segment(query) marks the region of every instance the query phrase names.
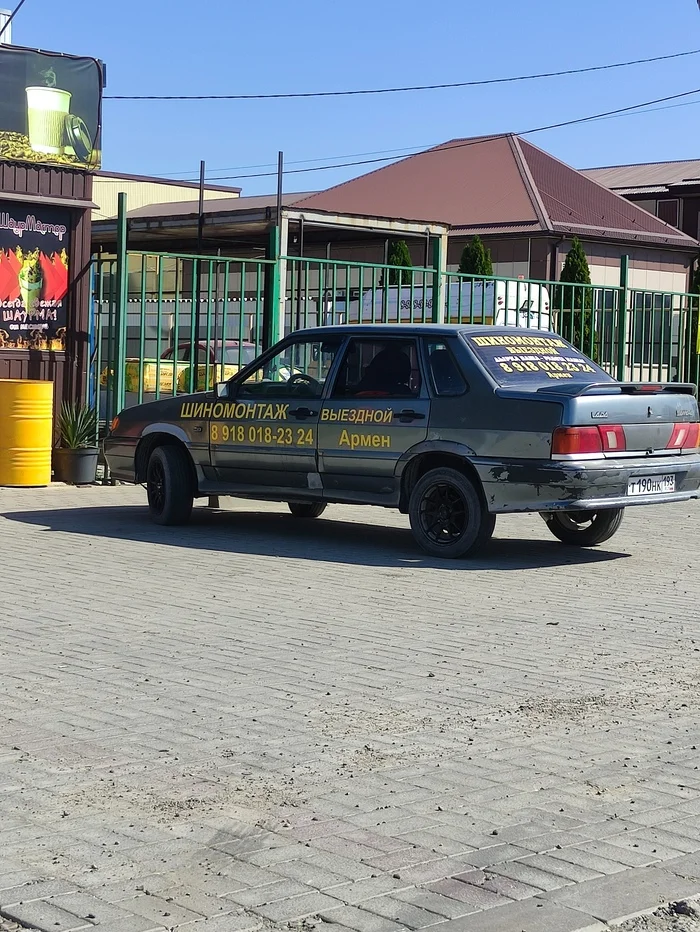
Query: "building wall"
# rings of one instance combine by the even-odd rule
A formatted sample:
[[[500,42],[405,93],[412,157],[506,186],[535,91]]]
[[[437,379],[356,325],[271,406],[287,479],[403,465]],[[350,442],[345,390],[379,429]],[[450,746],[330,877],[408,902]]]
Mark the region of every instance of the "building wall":
[[[619,286],[620,282],[620,263],[622,255],[630,255],[630,286],[638,290],[677,292],[686,292],[688,287],[691,256],[645,247],[627,247],[618,245],[582,242],[588,259],[592,283],[599,285]],[[569,246],[565,244],[557,249],[557,279],[561,273]]]
[[[622,255],[630,255],[630,283],[635,289],[644,290],[686,292],[689,281],[689,271],[692,257],[683,253],[650,248],[583,241],[583,245],[589,262],[592,284],[618,286],[620,282],[620,264]],[[544,280],[558,279],[571,243],[554,237],[536,237],[484,237],[485,244],[491,251],[495,276]],[[370,242],[332,243],[330,258],[355,262],[383,263],[384,259],[384,239]],[[457,271],[463,249],[470,237],[449,237],[447,271]],[[419,240],[408,241],[413,266],[423,266],[425,262],[425,243]],[[308,244],[304,251],[306,256],[321,258],[326,256],[325,244]]]
[[[639,195],[635,194],[624,195],[626,198],[666,222],[674,224],[674,217],[678,221],[675,225],[685,233],[696,239],[700,239],[700,193],[695,185],[695,189],[683,194],[667,193],[651,196],[643,193]],[[673,201],[678,201],[678,209],[674,210]]]
[[[127,194],[127,208],[131,210],[155,204],[169,203],[192,202],[198,200],[198,186],[194,186],[125,179],[96,175],[94,178],[93,199],[99,206],[93,213],[93,220],[114,219],[117,215],[117,205],[118,195],[121,191]],[[205,200],[213,200],[238,196],[239,192],[234,189],[211,190],[205,188],[204,194]]]
[[[484,243],[491,252],[494,275],[513,278],[524,277],[546,277],[546,270],[545,266],[535,268],[533,263],[538,263],[543,254],[543,241],[524,238],[496,238],[484,237]],[[471,237],[450,237],[448,249],[448,271],[457,271],[463,250]]]
[[[682,230],[689,235],[700,240],[700,195],[695,194],[694,196],[683,198],[682,209]]]

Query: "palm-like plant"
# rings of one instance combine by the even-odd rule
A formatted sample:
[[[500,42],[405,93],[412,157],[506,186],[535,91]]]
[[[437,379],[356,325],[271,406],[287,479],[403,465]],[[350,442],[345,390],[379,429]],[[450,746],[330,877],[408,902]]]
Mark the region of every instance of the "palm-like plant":
[[[97,429],[96,408],[73,402],[63,402],[58,419],[61,446],[68,449],[77,449],[96,445]]]

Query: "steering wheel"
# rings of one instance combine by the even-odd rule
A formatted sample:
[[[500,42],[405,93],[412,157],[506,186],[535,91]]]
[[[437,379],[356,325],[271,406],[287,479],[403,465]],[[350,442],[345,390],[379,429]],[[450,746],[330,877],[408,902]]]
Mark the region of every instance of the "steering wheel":
[[[302,372],[299,372],[292,374],[288,380],[288,384],[290,385],[298,383],[306,383],[312,387],[317,389],[321,389],[321,383],[314,378],[307,374]]]

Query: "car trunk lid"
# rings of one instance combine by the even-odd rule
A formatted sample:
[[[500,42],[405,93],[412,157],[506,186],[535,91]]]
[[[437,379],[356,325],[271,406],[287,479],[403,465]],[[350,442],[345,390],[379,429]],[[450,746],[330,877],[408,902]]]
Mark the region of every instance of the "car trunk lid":
[[[611,382],[583,385],[558,385],[538,394],[552,394],[566,400],[562,420],[562,427],[596,425],[601,435],[603,456],[610,457],[626,454],[661,455],[678,454],[697,447],[697,431],[693,426],[698,420],[698,408],[694,385],[681,383],[620,383]]]

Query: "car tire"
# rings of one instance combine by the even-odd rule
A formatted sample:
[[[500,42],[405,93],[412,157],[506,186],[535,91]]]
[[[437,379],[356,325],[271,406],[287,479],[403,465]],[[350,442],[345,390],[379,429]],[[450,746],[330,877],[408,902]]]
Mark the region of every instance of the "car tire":
[[[449,558],[457,558],[470,555],[478,551],[492,536],[495,525],[495,515],[489,513],[482,496],[472,480],[457,470],[446,467],[432,469],[419,479],[411,493],[409,503],[409,518],[414,537],[422,549],[434,556]]]
[[[320,516],[326,509],[326,503],[312,503],[288,502],[288,506],[291,513],[294,517],[303,519],[316,518]]]
[[[146,485],[150,517],[156,523],[162,525],[184,525],[190,520],[194,495],[191,466],[187,452],[183,448],[171,445],[156,447],[152,452],[147,465]]]
[[[600,544],[611,538],[619,528],[624,515],[624,508],[618,509],[605,509],[600,511],[554,512],[542,515],[550,532],[564,544],[574,546],[588,547]]]

